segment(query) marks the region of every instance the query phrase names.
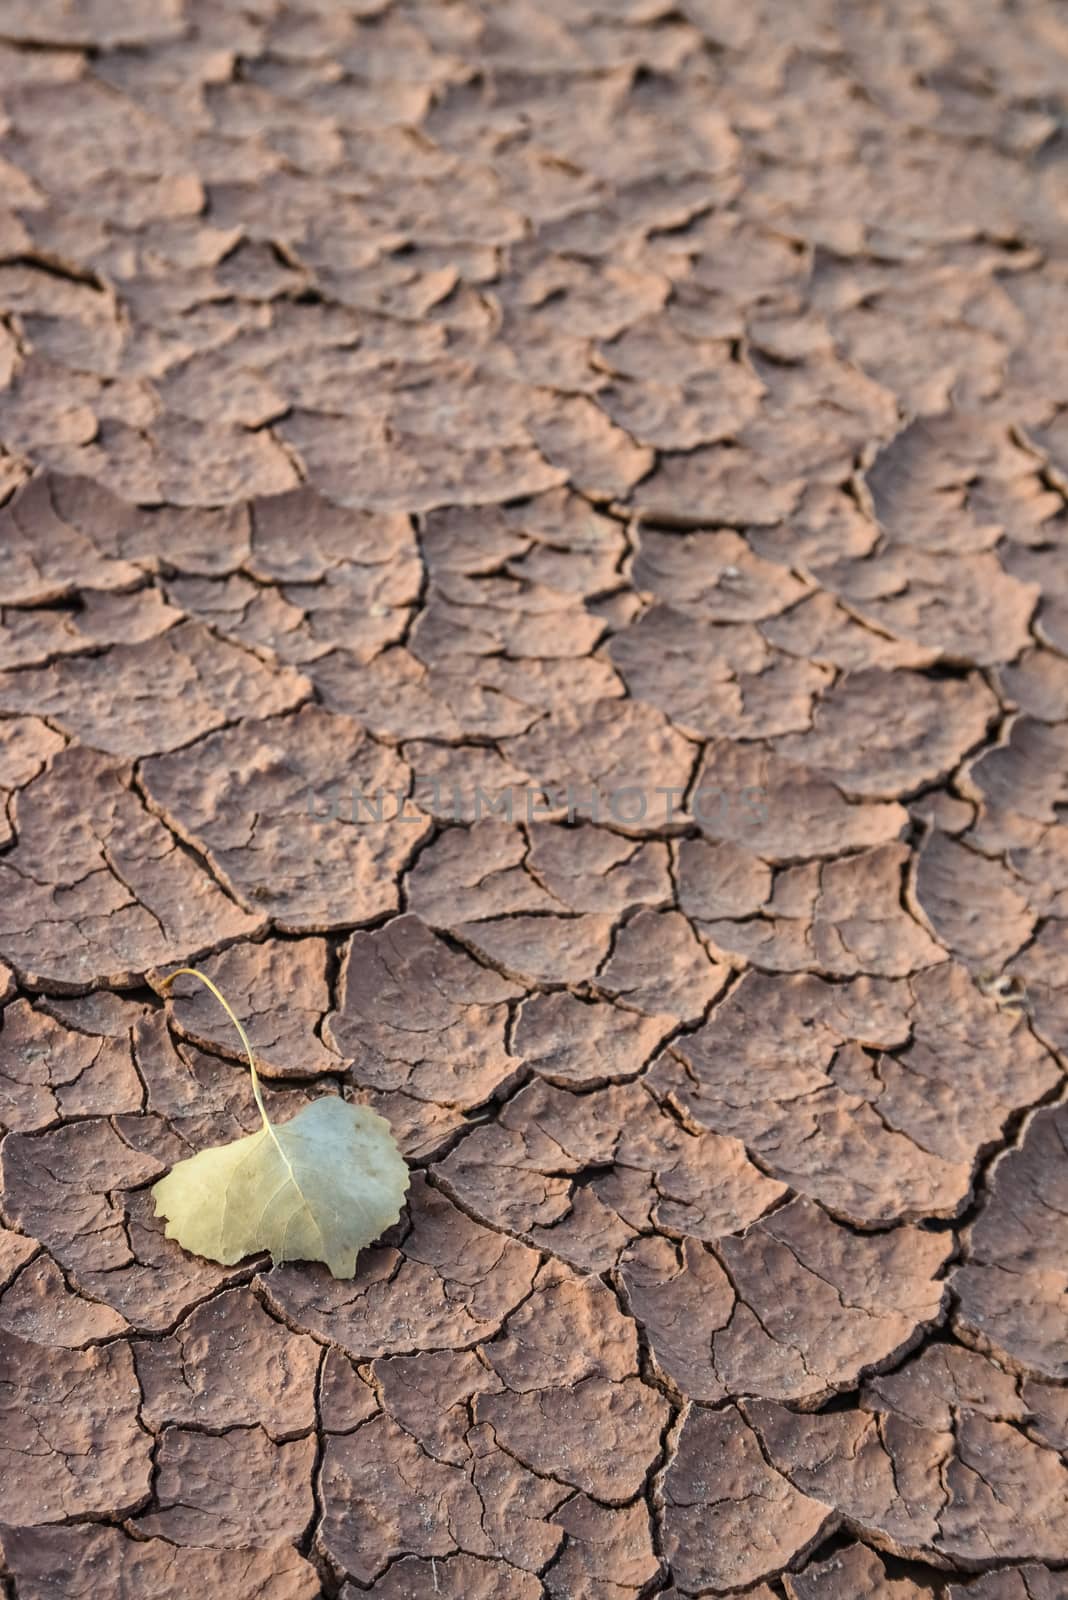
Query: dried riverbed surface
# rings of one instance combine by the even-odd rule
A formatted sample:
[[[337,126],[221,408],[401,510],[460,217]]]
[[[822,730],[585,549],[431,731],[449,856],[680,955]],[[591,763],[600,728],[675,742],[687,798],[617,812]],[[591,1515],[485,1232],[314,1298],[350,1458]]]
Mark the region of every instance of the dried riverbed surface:
[[[758,1600],[1064,1600],[1068,1593],[1068,1105],[1068,22],[1031,0],[753,0],[5,0],[0,7],[0,1398],[3,1581],[10,1600],[226,1595],[227,1600],[611,1600],[739,1594]],[[161,975],[193,959],[226,991],[253,1037],[276,1118],[333,1089],[387,1114],[415,1171],[406,1213],[345,1283],[315,1265],[215,1267],[165,1239],[148,1190],[173,1162],[257,1124],[237,1039],[207,993]]]

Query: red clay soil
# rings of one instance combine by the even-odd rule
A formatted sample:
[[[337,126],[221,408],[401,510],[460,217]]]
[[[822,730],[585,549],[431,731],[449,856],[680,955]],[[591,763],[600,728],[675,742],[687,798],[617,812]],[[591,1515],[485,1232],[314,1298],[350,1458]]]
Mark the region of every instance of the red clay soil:
[[[0,1585],[9,1600],[359,1600],[622,1600],[738,1594],[764,1600],[1065,1600],[1068,1595],[1068,153],[1068,17],[1039,0],[76,0],[0,2],[0,1403]],[[149,1189],[176,1160],[257,1126],[236,1037],[209,994],[165,972],[194,960],[224,989],[251,1032],[275,1118],[330,1090],[388,1115],[414,1173],[403,1218],[342,1282],[316,1264],[206,1263],[165,1238]]]

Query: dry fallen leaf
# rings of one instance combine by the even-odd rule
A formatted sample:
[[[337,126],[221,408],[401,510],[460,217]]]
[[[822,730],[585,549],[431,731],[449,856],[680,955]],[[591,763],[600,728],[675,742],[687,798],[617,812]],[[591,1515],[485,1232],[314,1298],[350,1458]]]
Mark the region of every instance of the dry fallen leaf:
[[[196,969],[184,968],[169,975],[163,987],[184,973],[200,979],[220,1001],[237,1028],[248,1055],[254,1095],[264,1123],[257,1133],[201,1152],[179,1163],[153,1187],[157,1215],[167,1218],[166,1234],[191,1252],[227,1265],[266,1249],[276,1263],[299,1259],[325,1262],[335,1278],[352,1278],[358,1253],[398,1219],[410,1179],[386,1121],[370,1109],[329,1095],[315,1099],[287,1123],[274,1126],[267,1117],[250,1043],[240,1022],[216,986]]]

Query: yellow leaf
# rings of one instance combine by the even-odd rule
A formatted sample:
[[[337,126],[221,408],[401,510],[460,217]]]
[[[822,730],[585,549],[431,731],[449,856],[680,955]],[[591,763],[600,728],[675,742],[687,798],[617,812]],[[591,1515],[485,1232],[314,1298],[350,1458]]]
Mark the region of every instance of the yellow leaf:
[[[263,1127],[254,1134],[199,1153],[179,1163],[153,1187],[157,1215],[167,1218],[166,1234],[191,1252],[228,1265],[258,1251],[269,1250],[275,1262],[300,1259],[324,1261],[336,1279],[353,1277],[358,1253],[398,1219],[409,1180],[408,1169],[394,1142],[388,1123],[370,1109],[328,1095],[312,1101],[287,1123],[273,1125],[266,1115],[251,1048],[243,1027],[215,985],[194,969],[181,969],[165,979],[165,985],[185,971],[205,983],[228,1012],[245,1045]]]

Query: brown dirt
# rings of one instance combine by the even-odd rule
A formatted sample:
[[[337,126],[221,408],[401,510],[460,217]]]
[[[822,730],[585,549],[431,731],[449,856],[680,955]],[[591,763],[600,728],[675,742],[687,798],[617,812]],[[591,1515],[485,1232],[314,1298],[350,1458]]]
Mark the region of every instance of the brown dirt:
[[[695,1600],[1068,1600],[1068,341],[1068,23],[1048,0],[753,0],[5,0],[0,27],[0,1585],[9,1600],[225,1595],[230,1600]],[[195,960],[226,990],[254,1040],[273,1117],[331,1087],[388,1115],[415,1173],[403,1219],[338,1283],[320,1266],[204,1263],[164,1238],[148,1189],[176,1160],[256,1125],[240,1047],[211,998],[166,970]]]

